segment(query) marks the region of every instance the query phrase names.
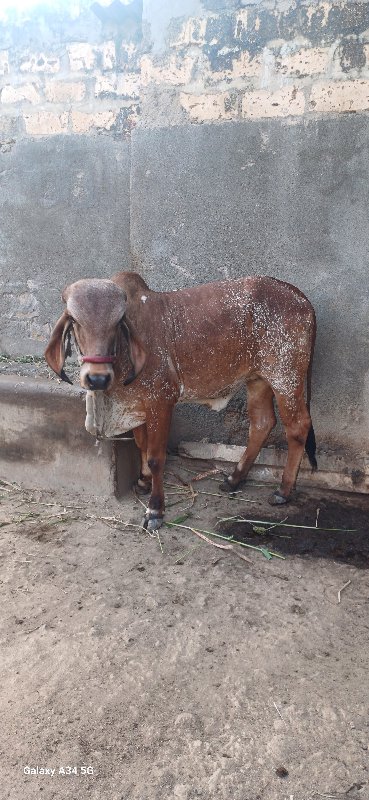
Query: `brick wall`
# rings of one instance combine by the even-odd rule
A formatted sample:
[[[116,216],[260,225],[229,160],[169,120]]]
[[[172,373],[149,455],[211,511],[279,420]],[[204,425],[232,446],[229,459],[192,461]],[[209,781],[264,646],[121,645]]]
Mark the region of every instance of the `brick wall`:
[[[128,26],[124,10],[121,19],[101,21],[89,4],[84,1],[78,4],[65,2],[64,11],[37,10],[26,13],[19,12],[14,21],[14,14],[3,12],[0,28],[0,131],[3,140],[2,148],[9,146],[12,138],[47,136],[58,134],[82,134],[107,132],[118,137],[127,137],[137,121],[139,89],[139,50],[137,33],[142,25],[138,16],[136,27]]]
[[[165,104],[168,124],[177,124],[186,120],[197,123],[214,121],[285,117],[312,116],[345,112],[369,111],[369,4],[365,2],[278,2],[225,2],[220,4],[211,1],[202,3],[207,10],[200,15],[168,20],[165,45],[160,53],[144,55],[141,61],[144,124],[155,124],[150,103],[156,89],[156,105]],[[156,4],[153,0],[146,5],[152,9]],[[219,5],[224,6],[221,11],[214,11]]]
[[[64,10],[35,12],[15,18],[3,12],[0,28],[0,133],[4,150],[13,137],[67,134],[109,133],[117,137],[128,136],[133,126],[150,127],[231,120],[296,117],[369,111],[369,4],[365,2],[298,2],[281,0],[272,8],[270,2],[215,2],[204,0],[201,15],[189,16],[185,10],[193,5],[184,1],[174,17],[169,5],[163,16],[163,41],[157,49],[151,19],[163,13],[162,5],[156,0],[145,0],[143,10],[138,2],[126,7],[118,3],[102,6],[83,1],[78,4],[67,3]],[[120,6],[120,13],[111,10]]]

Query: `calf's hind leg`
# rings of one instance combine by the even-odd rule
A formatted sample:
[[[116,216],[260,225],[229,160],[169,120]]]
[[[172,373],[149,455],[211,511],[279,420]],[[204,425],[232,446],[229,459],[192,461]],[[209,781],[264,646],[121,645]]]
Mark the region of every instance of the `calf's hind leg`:
[[[275,392],[276,399],[280,416],[286,432],[288,447],[288,451],[287,460],[283,474],[280,489],[271,496],[269,500],[270,504],[275,505],[279,505],[288,502],[295,486],[299,469],[303,455],[306,441],[311,425],[311,418],[306,405],[304,397],[304,390],[303,387],[293,396],[285,396]]]
[[[133,433],[136,444],[140,451],[141,463],[140,476],[134,488],[138,494],[146,494],[150,493],[152,484],[152,474],[147,462],[147,429],[146,424],[142,424],[133,430]]]
[[[248,414],[250,422],[248,441],[246,449],[243,455],[232,474],[219,487],[224,491],[231,491],[237,488],[239,484],[247,475],[251,467],[258,455],[262,447],[276,423],[276,418],[273,403],[273,391],[269,384],[261,378],[258,378],[247,381],[248,398]]]

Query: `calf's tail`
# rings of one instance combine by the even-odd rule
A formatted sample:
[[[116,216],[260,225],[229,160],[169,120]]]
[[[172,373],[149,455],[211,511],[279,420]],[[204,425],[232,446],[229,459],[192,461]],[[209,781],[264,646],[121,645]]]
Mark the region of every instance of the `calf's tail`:
[[[311,465],[312,471],[316,471],[318,467],[316,457],[316,441],[314,429],[312,423],[308,433],[305,445],[305,449]],[[312,339],[311,352],[309,364],[307,372],[307,407],[310,415],[311,387],[312,369],[316,332],[316,326],[315,313],[314,316],[314,323]]]

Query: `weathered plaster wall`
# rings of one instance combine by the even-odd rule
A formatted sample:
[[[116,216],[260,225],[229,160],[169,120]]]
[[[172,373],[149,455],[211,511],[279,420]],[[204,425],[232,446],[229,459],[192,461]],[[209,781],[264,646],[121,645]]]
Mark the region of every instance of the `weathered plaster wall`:
[[[253,273],[267,273],[290,280],[304,289],[318,310],[319,331],[315,366],[313,413],[319,441],[324,448],[369,454],[369,385],[367,308],[369,136],[369,2],[268,0],[137,0],[126,7],[119,0],[95,2],[54,3],[22,17],[0,10],[0,237],[2,324],[0,351],[40,353],[59,308],[59,291],[69,279],[95,274],[108,275],[131,262],[154,288],[178,288],[213,279]],[[241,443],[246,435],[241,396],[220,417],[203,409],[177,414],[175,434]]]

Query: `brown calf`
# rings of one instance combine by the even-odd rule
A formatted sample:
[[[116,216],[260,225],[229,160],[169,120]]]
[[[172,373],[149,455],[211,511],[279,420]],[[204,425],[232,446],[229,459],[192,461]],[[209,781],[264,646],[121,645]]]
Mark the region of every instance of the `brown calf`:
[[[309,412],[312,359],[316,328],[314,309],[305,296],[294,286],[269,277],[249,277],[231,281],[217,282],[172,292],[152,292],[139,275],[131,272],[120,272],[110,280],[80,280],[66,288],[62,295],[66,308],[53,331],[45,356],[50,367],[64,380],[69,380],[64,371],[67,335],[72,332],[82,357],[80,380],[83,387],[92,391],[105,390],[123,409],[134,406],[142,423],[134,429],[135,440],[141,452],[141,472],[138,487],[151,493],[144,524],[153,531],[162,524],[164,509],[163,476],[167,443],[173,408],[177,402],[200,402],[218,410],[224,407],[236,389],[246,380],[248,395],[249,436],[246,452],[221,488],[233,491],[246,476],[275,423],[274,397],[287,435],[288,454],[280,488],[271,498],[272,504],[287,503],[293,491],[305,446],[312,468],[316,469],[314,433]],[[307,404],[304,397],[305,378],[307,382]]]

